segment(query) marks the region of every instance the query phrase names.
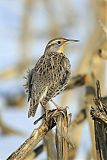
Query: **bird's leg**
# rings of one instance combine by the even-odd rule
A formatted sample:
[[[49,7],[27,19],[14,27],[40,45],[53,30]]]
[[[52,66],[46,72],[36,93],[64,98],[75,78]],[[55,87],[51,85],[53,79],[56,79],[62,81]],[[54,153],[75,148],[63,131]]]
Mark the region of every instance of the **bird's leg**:
[[[61,107],[59,106],[58,106],[51,98],[50,100],[56,107],[58,109]]]
[[[45,117],[47,121],[48,115],[48,110],[46,109],[46,105],[45,101],[43,101],[42,100],[41,105],[43,108],[45,113]]]
[[[68,108],[66,105],[66,107],[62,107],[58,105],[51,99],[50,100],[57,108],[57,110],[60,110]]]

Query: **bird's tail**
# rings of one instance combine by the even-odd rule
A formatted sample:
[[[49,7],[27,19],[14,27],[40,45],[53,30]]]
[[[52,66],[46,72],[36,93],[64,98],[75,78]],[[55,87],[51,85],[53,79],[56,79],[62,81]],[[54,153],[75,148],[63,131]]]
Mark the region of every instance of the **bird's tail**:
[[[34,117],[39,103],[32,103],[32,99],[30,102],[30,107],[28,113],[28,118],[33,117]]]

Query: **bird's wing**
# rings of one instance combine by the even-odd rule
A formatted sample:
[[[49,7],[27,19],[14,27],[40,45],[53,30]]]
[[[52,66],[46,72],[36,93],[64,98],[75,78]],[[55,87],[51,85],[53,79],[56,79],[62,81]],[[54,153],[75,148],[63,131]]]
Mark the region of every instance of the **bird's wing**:
[[[28,101],[30,101],[30,107],[28,113],[28,118],[32,116],[33,118],[35,114],[38,106],[39,102],[37,98],[38,98],[36,94],[36,90],[35,79],[36,74],[34,68],[29,72],[28,77],[28,83],[27,81],[28,85]]]
[[[41,69],[40,65],[41,67],[44,59],[44,56],[42,56],[38,61],[33,69],[28,71],[27,79],[26,86],[28,94],[28,103],[31,97],[32,89],[32,87],[34,83],[34,80],[36,83],[36,78],[34,78],[38,76],[38,71],[40,67]],[[36,87],[36,86],[35,85],[35,87]]]
[[[33,68],[30,72],[29,70],[27,85],[28,83],[28,103],[31,97],[32,85],[32,80],[33,72]]]
[[[42,56],[38,61],[33,69],[29,72],[28,77],[28,83],[27,81],[28,87],[28,101],[30,101],[30,106],[28,114],[28,117],[32,117],[30,116],[34,117],[35,114],[39,103],[40,95],[39,95],[42,91],[40,86],[39,88],[39,84],[40,74],[39,69],[40,69],[42,65],[44,60],[44,56]]]

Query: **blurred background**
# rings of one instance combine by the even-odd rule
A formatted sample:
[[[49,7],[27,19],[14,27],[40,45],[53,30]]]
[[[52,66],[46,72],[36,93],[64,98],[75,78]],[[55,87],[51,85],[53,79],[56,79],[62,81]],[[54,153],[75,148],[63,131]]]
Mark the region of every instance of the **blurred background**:
[[[95,86],[95,80],[100,79],[103,94],[106,94],[107,88],[106,79],[107,81],[106,66],[105,61],[100,54],[107,52],[107,45],[105,39],[107,35],[106,23],[107,1],[105,0],[58,0],[60,1],[54,0],[0,0],[0,160],[4,160],[23,143],[30,134],[38,125],[34,126],[33,122],[43,113],[40,105],[34,118],[28,119],[27,114],[29,106],[27,102],[27,96],[25,93],[23,85],[27,82],[24,78],[27,74],[27,70],[32,68],[43,53],[46,45],[50,39],[57,37],[62,37],[75,39],[79,39],[80,42],[68,46],[65,51],[71,62],[72,70],[72,76],[84,74],[86,75],[85,84],[81,87],[67,91],[58,96],[54,99],[57,104],[64,106],[69,106],[69,113],[72,112],[72,120],[74,120],[77,114],[84,108],[88,107],[88,109],[91,107],[92,103],[87,105],[86,86]],[[76,154],[70,159],[83,160],[94,159],[92,151],[93,144],[93,140],[90,122],[89,118],[86,118],[83,122],[72,131],[72,138],[76,147]],[[47,155],[46,150],[35,159],[40,160],[47,159]],[[54,129],[52,134],[55,134]],[[91,101],[93,98],[91,95]]]

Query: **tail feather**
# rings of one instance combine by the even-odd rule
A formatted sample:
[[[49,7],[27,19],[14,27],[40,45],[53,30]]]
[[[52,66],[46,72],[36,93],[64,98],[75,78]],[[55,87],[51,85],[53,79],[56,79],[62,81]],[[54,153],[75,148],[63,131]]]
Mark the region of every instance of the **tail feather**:
[[[28,113],[28,118],[33,117],[35,116],[37,108],[39,103],[38,103],[34,105],[30,105],[30,107]]]

